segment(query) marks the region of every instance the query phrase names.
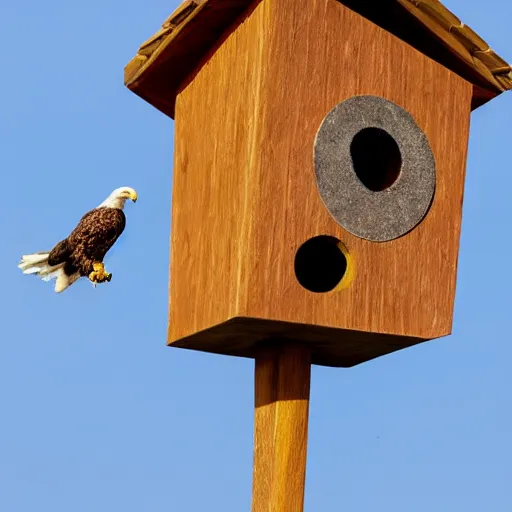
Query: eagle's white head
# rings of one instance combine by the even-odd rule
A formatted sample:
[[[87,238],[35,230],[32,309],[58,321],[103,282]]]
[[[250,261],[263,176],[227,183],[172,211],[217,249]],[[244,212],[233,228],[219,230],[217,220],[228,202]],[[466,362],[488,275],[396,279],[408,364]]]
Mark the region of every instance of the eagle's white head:
[[[121,187],[114,190],[98,207],[106,207],[123,209],[126,200],[129,199],[136,203],[138,197],[136,192],[133,188],[129,187]]]

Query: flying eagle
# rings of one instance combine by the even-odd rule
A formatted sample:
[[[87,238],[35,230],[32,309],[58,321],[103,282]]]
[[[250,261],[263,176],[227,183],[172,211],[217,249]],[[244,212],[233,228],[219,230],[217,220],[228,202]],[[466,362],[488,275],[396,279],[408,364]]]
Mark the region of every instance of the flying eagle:
[[[94,285],[111,280],[112,275],[105,270],[103,260],[106,254],[125,229],[126,219],[123,209],[127,198],[136,203],[137,195],[135,190],[129,187],[122,187],[115,190],[98,206],[85,214],[67,238],[58,242],[50,252],[41,252],[27,255],[23,255],[18,267],[26,274],[36,274],[46,281],[56,277],[55,292],[60,293],[66,289],[81,277],[87,277]]]

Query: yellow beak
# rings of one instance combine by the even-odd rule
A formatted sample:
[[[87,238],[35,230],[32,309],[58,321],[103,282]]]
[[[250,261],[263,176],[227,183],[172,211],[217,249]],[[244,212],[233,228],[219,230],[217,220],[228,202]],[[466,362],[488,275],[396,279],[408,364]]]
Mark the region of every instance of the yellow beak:
[[[135,203],[137,201],[138,197],[138,196],[135,190],[131,189],[133,190],[126,192],[127,196],[126,197],[131,200]]]

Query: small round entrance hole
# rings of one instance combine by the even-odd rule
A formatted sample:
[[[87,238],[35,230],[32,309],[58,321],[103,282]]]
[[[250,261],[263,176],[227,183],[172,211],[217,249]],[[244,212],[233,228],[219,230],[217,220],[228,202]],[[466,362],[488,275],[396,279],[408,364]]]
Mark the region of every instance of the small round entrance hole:
[[[321,293],[333,290],[342,280],[347,270],[347,260],[344,254],[338,245],[340,241],[331,236],[321,235],[308,240],[298,249],[295,259],[295,270],[296,278],[303,287],[312,292]]]
[[[391,186],[397,179],[401,171],[402,160],[399,148],[393,137],[384,130],[379,128],[372,127],[368,128],[364,128],[355,135],[351,143],[350,150],[354,171],[364,186],[370,190],[375,192],[382,191]]]

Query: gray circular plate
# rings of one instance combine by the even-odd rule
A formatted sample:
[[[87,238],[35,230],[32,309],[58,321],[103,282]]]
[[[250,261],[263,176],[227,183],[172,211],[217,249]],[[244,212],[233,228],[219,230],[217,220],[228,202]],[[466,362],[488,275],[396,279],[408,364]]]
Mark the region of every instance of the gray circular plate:
[[[435,191],[436,179],[435,160],[427,138],[409,113],[397,105],[383,98],[374,96],[355,96],[335,106],[324,119],[317,133],[314,145],[314,162],[317,185],[322,199],[329,212],[342,227],[358,237],[373,241],[389,241],[404,235],[418,225],[425,216],[432,202]],[[402,163],[399,176],[389,188],[376,192],[369,189],[361,182],[354,170],[350,149],[354,135],[366,128],[379,128],[386,131],[395,141],[400,151]]]

